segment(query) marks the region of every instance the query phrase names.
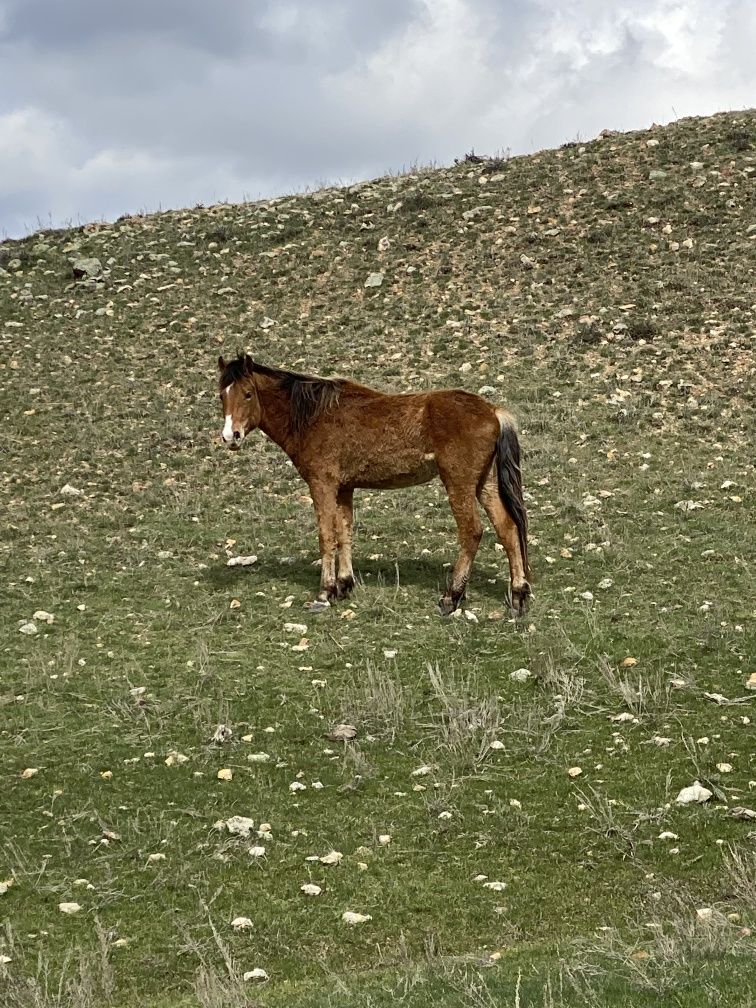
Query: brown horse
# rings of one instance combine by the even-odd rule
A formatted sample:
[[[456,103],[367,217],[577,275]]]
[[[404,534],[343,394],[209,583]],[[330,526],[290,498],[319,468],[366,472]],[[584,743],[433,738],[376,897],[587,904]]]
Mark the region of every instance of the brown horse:
[[[483,530],[477,503],[482,504],[509,559],[512,607],[521,616],[530,593],[527,547],[527,519],[522,492],[519,443],[512,416],[476,395],[459,389],[405,394],[386,394],[346,379],[324,379],[264,366],[241,352],[235,360],[218,360],[220,397],[225,420],[221,438],[231,449],[238,449],[248,433],[258,428],[283,449],[309,487],[317,519],[322,563],[319,593],[313,607],[325,607],[331,599],[345,597],[354,586],[351,551],[354,489],[387,489],[426,483],[438,475],[444,484],[458,529],[460,551],[439,606],[442,615],[450,614],[462,601]]]

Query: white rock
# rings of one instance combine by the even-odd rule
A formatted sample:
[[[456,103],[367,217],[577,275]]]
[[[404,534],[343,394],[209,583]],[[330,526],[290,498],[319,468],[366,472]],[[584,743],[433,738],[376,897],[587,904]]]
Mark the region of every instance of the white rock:
[[[366,288],[378,287],[382,285],[384,278],[384,274],[381,272],[371,272],[368,276],[364,284]]]
[[[706,921],[711,921],[714,916],[714,912],[712,908],[704,907],[696,910],[696,914],[699,920]]]
[[[60,489],[59,493],[63,496],[71,496],[78,497],[83,495],[83,491],[67,483]]]
[[[234,930],[237,931],[246,930],[252,928],[253,924],[252,920],[249,917],[239,916],[232,920],[231,924]]]
[[[425,776],[430,774],[433,772],[433,768],[429,765],[424,765],[412,771],[411,775],[415,777]]]
[[[582,775],[583,770],[579,767],[575,766],[567,769],[568,776],[574,779]]]
[[[54,615],[46,611],[42,610],[38,610],[32,615],[32,620],[42,622],[49,624],[53,623],[55,619]]]
[[[6,965],[12,962],[12,958],[4,954],[0,955],[0,965]]]
[[[264,763],[270,761],[270,755],[265,752],[257,752],[247,755],[247,761],[255,763]]]
[[[343,860],[343,854],[335,850],[331,850],[329,853],[318,858],[319,862],[325,865],[337,865]]]
[[[301,637],[307,633],[307,625],[300,623],[288,622],[284,624],[284,631],[288,633],[294,633]]]
[[[298,781],[293,781],[289,786],[289,791],[294,792],[302,791],[306,789],[306,785]]]
[[[229,832],[233,834],[238,835],[245,839],[249,837],[251,831],[254,827],[254,821],[250,818],[238,815],[229,818],[225,821],[225,825]]]
[[[610,721],[617,723],[637,722],[637,718],[630,712],[622,712],[618,714],[609,716]]]
[[[732,764],[726,762],[716,763],[716,768],[722,773],[730,773],[734,770]]]
[[[756,821],[756,811],[742,806],[736,806],[731,809],[731,816],[736,819],[748,821]]]
[[[345,924],[354,925],[361,924],[366,922],[372,920],[372,916],[356,912],[346,911],[342,915],[341,919]]]
[[[378,843],[382,846],[386,846],[390,844],[392,840],[391,835],[387,834],[381,834],[378,838]]]
[[[149,854],[147,858],[148,863],[154,863],[164,861],[166,860],[166,856],[163,852],[158,852]]]
[[[496,892],[500,892],[504,891],[506,887],[506,883],[499,881],[488,881],[483,883],[483,887]]]
[[[702,786],[697,779],[693,784],[688,787],[682,789],[675,800],[679,804],[703,803],[709,800],[712,796],[713,792]]]
[[[678,835],[670,831],[664,831],[660,833],[658,839],[663,840],[675,840],[679,839]]]
[[[532,673],[526,668],[519,668],[510,673],[509,678],[514,681],[521,682],[525,682],[531,677]]]
[[[228,768],[223,768],[218,770],[216,776],[218,780],[227,781],[231,781],[233,778],[233,771]]]
[[[265,982],[269,980],[269,976],[265,970],[259,967],[257,967],[252,970],[244,973],[243,978],[244,981],[252,981]]]
[[[317,885],[312,883],[308,883],[301,886],[300,891],[306,895],[311,896],[319,896],[322,892],[322,888]]]
[[[38,629],[35,623],[31,621],[22,621],[19,627],[19,632],[25,635],[31,636],[38,634]]]
[[[250,566],[257,562],[257,555],[249,555],[247,556],[235,556],[228,559],[226,564],[228,567],[241,566]]]
[[[598,588],[604,590],[609,588],[613,586],[613,580],[607,577],[603,579],[598,583]]]
[[[499,740],[493,740],[488,747],[492,750],[500,751],[505,749],[505,746],[503,742]]]
[[[248,852],[251,857],[256,858],[260,858],[265,856],[266,852],[266,848],[261,845],[256,845],[249,848]]]
[[[71,915],[79,912],[82,908],[77,902],[60,902],[57,907],[62,913]]]

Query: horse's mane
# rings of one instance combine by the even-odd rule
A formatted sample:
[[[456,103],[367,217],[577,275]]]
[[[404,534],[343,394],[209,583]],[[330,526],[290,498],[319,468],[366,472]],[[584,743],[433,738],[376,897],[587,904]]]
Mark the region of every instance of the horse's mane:
[[[290,419],[295,432],[300,433],[319,416],[338,405],[341,391],[345,383],[343,379],[327,379],[287,370],[271,367],[256,361],[247,354],[240,352],[236,358],[227,362],[220,376],[219,384],[222,389],[233,383],[251,375],[260,374],[277,381],[282,389],[290,394]]]

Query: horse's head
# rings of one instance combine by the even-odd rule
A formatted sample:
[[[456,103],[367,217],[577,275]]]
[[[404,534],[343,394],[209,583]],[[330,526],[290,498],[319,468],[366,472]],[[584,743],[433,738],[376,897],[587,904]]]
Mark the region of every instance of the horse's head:
[[[220,399],[225,421],[222,433],[222,438],[225,444],[235,451],[239,448],[246,435],[258,427],[261,419],[261,406],[255,382],[252,357],[241,353],[237,359],[227,362],[221,357],[217,360],[220,375],[219,386]]]

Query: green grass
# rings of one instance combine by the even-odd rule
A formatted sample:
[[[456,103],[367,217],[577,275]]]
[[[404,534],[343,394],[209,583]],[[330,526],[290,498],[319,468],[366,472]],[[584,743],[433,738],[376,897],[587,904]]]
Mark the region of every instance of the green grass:
[[[464,164],[284,200],[132,218],[0,245],[1,503],[0,878],[14,882],[0,898],[0,995],[11,1008],[81,1005],[408,1005],[749,1004],[754,948],[754,824],[731,817],[733,806],[754,807],[753,600],[753,221],[754,112],[695,120],[503,162],[495,173]],[[536,582],[532,614],[518,627],[506,616],[506,562],[485,533],[466,606],[478,619],[439,619],[434,607],[456,549],[453,524],[440,483],[395,493],[358,493],[355,561],[360,583],[352,601],[315,616],[301,608],[317,589],[317,540],[306,489],[277,448],[255,437],[235,456],[218,446],[215,358],[243,346],[268,363],[354,377],[383,388],[488,387],[520,417]],[[109,272],[101,285],[74,283],[68,263],[73,248],[99,257]],[[242,840],[214,825],[238,814],[271,825],[269,837]],[[676,806],[676,793],[697,778],[716,792],[705,806]],[[343,720],[358,727],[354,742],[330,742],[327,731]],[[39,609],[55,614],[30,637],[17,631]],[[345,856],[336,867],[305,860],[335,849]],[[234,554],[257,554],[253,567],[227,568]],[[372,916],[358,927],[340,922],[345,909]],[[263,986],[239,978],[257,966],[271,977]],[[210,741],[219,723],[234,730],[227,744]],[[364,290],[366,274],[383,270],[383,287]],[[82,910],[67,917],[57,904],[74,900]],[[299,892],[308,881],[323,887],[317,898]],[[250,917],[252,928],[233,931],[236,916]]]

